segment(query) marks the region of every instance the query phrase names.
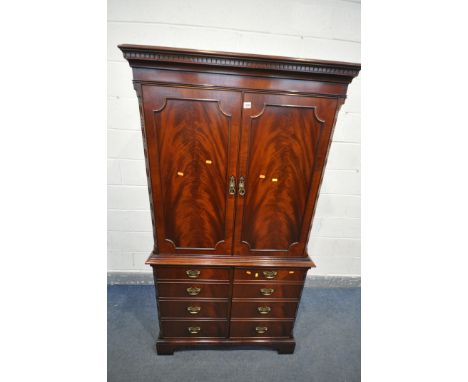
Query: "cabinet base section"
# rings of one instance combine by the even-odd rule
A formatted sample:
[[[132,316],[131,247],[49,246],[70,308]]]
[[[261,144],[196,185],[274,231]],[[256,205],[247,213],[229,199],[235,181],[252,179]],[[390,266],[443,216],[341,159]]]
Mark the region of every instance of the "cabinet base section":
[[[289,338],[285,339],[207,339],[194,340],[176,339],[158,339],[156,343],[157,355],[173,355],[174,351],[189,348],[205,348],[232,347],[255,348],[268,348],[276,351],[280,354],[290,354],[294,353],[296,343],[294,338]]]

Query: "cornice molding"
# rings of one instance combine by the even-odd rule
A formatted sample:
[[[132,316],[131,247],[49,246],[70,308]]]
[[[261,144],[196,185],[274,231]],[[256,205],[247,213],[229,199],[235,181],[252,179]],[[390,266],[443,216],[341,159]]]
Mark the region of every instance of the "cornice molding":
[[[131,66],[138,66],[146,62],[158,62],[179,64],[241,69],[262,70],[274,72],[283,72],[320,75],[348,78],[350,80],[358,75],[361,68],[360,64],[341,62],[304,59],[299,59],[286,57],[231,53],[225,52],[200,51],[196,50],[123,44],[119,46],[124,56],[129,62]]]

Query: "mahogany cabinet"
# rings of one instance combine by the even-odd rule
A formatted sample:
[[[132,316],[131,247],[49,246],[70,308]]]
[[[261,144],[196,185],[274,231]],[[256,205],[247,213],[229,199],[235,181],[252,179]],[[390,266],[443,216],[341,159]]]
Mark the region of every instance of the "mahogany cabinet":
[[[347,86],[360,71],[359,64],[133,45],[119,45],[133,72],[133,82],[139,102],[154,235],[154,248],[146,263],[153,267],[160,325],[160,334],[156,344],[158,354],[172,354],[176,349],[191,346],[223,346],[250,345],[274,348],[280,353],[293,353],[295,345],[293,327],[307,270],[315,266],[307,252],[308,237],[337,114],[346,97]]]

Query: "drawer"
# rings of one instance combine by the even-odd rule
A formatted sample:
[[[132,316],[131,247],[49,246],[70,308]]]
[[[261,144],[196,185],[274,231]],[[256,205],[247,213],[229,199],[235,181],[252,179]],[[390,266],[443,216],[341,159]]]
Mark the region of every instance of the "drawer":
[[[270,321],[266,320],[264,321],[231,321],[230,337],[292,337],[293,321]]]
[[[185,318],[183,317],[192,318],[227,318],[228,306],[228,302],[212,302],[188,300],[184,301],[169,301],[165,300],[158,303],[160,315],[163,318],[170,317]]]
[[[194,279],[207,280],[224,280],[228,281],[230,279],[229,274],[229,268],[212,268],[193,266],[185,266],[183,267],[156,267],[154,273],[157,280],[167,280],[171,279],[176,280],[190,280]]]
[[[213,284],[204,283],[182,282],[157,282],[157,291],[158,297],[176,297],[195,298],[199,297],[206,298],[229,298],[229,284],[211,283]]]
[[[189,320],[185,321],[161,321],[160,324],[162,337],[188,337],[192,338],[203,337],[227,337],[227,321],[202,321]]]
[[[276,269],[254,268],[250,268],[240,269],[235,269],[234,278],[236,280],[244,280],[261,281],[270,280],[293,281],[303,281],[305,277],[306,271],[298,269]]]
[[[234,318],[295,318],[298,302],[277,302],[261,300],[257,302],[232,302],[231,317]]]
[[[302,288],[302,285],[287,284],[259,283],[253,284],[234,284],[233,293],[233,298],[290,298],[299,299]]]

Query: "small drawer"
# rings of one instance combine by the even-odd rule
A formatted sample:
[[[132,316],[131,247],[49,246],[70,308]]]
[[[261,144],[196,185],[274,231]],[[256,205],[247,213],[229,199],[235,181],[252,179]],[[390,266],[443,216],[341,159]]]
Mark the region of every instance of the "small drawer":
[[[277,284],[257,283],[255,284],[234,284],[233,293],[233,298],[269,298],[267,299],[276,298],[290,298],[299,299],[302,288],[302,285],[286,284]]]
[[[160,324],[162,337],[187,337],[191,338],[206,337],[227,337],[227,321],[202,321],[188,320],[186,321],[161,321]]]
[[[174,318],[227,318],[228,303],[223,301],[219,302],[193,301],[194,300],[180,301],[169,301],[165,300],[158,303],[160,315],[163,318],[171,317]]]
[[[156,280],[192,280],[196,279],[201,280],[219,280],[221,281],[230,279],[229,274],[229,268],[210,268],[194,266],[185,266],[183,267],[156,267],[154,272]]]
[[[270,280],[293,281],[303,281],[305,277],[306,271],[298,269],[276,269],[254,268],[240,268],[235,269],[234,278],[236,280],[244,280],[261,281]]]
[[[293,321],[266,321],[231,321],[230,337],[292,337]]]
[[[294,302],[277,302],[261,300],[257,302],[232,302],[231,317],[235,318],[295,318],[298,303]]]
[[[157,293],[158,297],[174,297],[197,298],[228,298],[229,294],[229,284],[213,283],[210,284],[206,283],[182,282],[157,282]]]

